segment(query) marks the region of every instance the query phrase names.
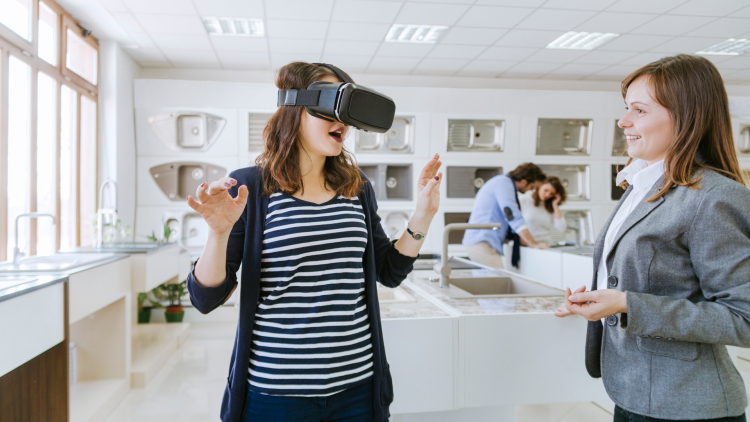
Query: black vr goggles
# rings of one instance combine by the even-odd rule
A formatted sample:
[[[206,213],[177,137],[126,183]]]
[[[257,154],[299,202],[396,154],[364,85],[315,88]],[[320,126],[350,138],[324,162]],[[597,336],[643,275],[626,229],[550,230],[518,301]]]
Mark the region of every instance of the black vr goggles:
[[[366,87],[355,84],[347,74],[340,69],[330,64],[314,63],[332,70],[342,82],[338,83],[318,81],[311,83],[306,90],[279,90],[278,95],[277,106],[304,106],[309,115],[329,121],[337,121],[362,130],[379,133],[384,133],[392,126],[395,112],[395,104],[391,98]]]

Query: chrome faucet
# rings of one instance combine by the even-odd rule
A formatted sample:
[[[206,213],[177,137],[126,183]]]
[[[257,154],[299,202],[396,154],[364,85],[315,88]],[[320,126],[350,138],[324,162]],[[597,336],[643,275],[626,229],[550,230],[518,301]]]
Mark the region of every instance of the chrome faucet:
[[[54,216],[50,214],[33,212],[29,213],[18,215],[15,220],[15,242],[13,260],[13,264],[17,266],[20,262],[21,257],[26,256],[20,250],[18,246],[18,242],[19,228],[18,224],[20,219],[23,217],[29,218],[50,217],[53,219],[53,224],[56,224],[56,220]]]
[[[502,227],[500,223],[475,224],[463,223],[453,223],[445,226],[443,236],[443,244],[442,249],[441,262],[433,267],[435,271],[440,274],[440,288],[445,288],[449,287],[450,275],[452,271],[448,263],[450,259],[448,256],[448,241],[450,232],[454,230],[469,229],[485,229],[498,230]]]
[[[109,215],[111,222],[107,225],[117,225],[117,187],[116,182],[110,179],[106,179],[101,185],[99,191],[99,201],[97,213],[97,233],[96,246],[102,246],[104,237],[103,231],[104,227],[104,217]],[[103,195],[105,187],[109,186],[110,185],[114,192],[114,206],[111,208],[103,208],[104,199]]]

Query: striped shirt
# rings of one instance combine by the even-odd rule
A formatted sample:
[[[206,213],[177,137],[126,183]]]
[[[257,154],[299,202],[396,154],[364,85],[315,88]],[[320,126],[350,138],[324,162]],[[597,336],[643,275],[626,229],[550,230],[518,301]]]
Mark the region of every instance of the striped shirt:
[[[322,204],[315,204],[280,193],[271,195],[265,224],[261,268],[261,293],[254,324],[248,378],[250,390],[275,395],[327,396],[369,381],[373,373],[371,334],[365,298],[365,283],[362,262],[368,237],[363,209],[358,199],[338,196]]]

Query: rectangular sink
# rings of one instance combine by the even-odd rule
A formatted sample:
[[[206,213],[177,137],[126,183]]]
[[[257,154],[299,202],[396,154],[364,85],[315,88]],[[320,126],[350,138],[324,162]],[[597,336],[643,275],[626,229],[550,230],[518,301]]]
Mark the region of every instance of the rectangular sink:
[[[420,281],[441,294],[453,298],[469,298],[522,297],[563,296],[564,292],[558,289],[513,275],[507,273],[501,270],[456,270],[451,273],[448,288],[439,288],[438,277],[420,278]]]
[[[36,256],[22,259],[17,266],[12,262],[7,262],[0,263],[0,272],[17,273],[32,273],[59,272],[68,271],[83,266],[109,259],[116,255],[112,253],[104,253],[100,254],[58,254],[47,256]]]
[[[384,304],[407,303],[415,303],[416,299],[400,287],[394,288],[388,288],[378,285],[377,291],[378,299],[379,303]]]

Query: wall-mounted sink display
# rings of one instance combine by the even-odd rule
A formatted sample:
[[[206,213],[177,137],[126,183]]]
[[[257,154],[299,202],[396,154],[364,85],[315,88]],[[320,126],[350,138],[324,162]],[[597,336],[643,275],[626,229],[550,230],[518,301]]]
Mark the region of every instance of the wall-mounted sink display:
[[[557,176],[561,181],[566,190],[569,201],[582,201],[590,199],[590,166],[586,165],[538,165],[547,176]]]
[[[556,119],[538,118],[536,155],[589,155],[592,141],[593,127],[593,120],[589,119]]]
[[[447,151],[503,152],[504,147],[504,134],[505,124],[504,120],[475,120],[449,119],[448,124]]]
[[[58,254],[46,256],[34,256],[22,259],[17,266],[12,262],[6,262],[0,263],[0,272],[19,273],[28,273],[65,272],[82,266],[99,262],[112,258],[116,254],[110,253],[104,253],[98,254]]]
[[[218,137],[226,123],[225,119],[211,114],[196,112],[180,111],[182,112],[167,112],[148,117],[149,125],[158,139],[173,151],[207,151]]]
[[[248,113],[248,152],[260,152],[264,150],[263,131],[268,121],[272,117],[272,113]]]
[[[468,223],[471,213],[469,212],[446,212],[444,215],[444,225],[456,223]],[[461,244],[465,231],[466,230],[453,230],[449,232],[448,244]]]
[[[627,142],[625,135],[624,130],[618,126],[619,119],[615,119],[614,130],[614,135],[612,151],[612,156],[622,156],[626,154]]]
[[[168,211],[164,213],[163,223],[170,227],[172,231],[169,241],[171,243],[178,243],[179,246],[186,249],[201,249],[205,246],[208,236],[208,226],[203,219],[198,213],[191,211]]]
[[[372,164],[370,165],[361,165],[360,168],[365,174],[372,184],[376,194],[376,199],[381,200],[412,200],[412,165],[396,164]]]
[[[414,151],[414,117],[410,117],[396,116],[390,129],[386,132],[381,134],[359,130],[355,130],[355,153],[361,153],[390,154],[412,154]]]
[[[412,212],[404,210],[379,210],[378,213],[381,218],[381,225],[391,241],[397,239],[405,232]]]
[[[738,139],[738,142],[740,153],[745,154],[750,154],[750,125],[742,125],[740,131],[740,135]]]
[[[150,168],[150,172],[154,180],[166,196],[173,201],[181,201],[188,195],[195,195],[198,186],[205,182],[210,183],[217,180],[226,175],[227,171],[225,168],[210,164],[198,162],[174,162],[160,165]]]
[[[503,174],[503,167],[482,167],[460,166],[447,166],[447,198],[474,198],[476,194],[486,181],[495,176]]]

